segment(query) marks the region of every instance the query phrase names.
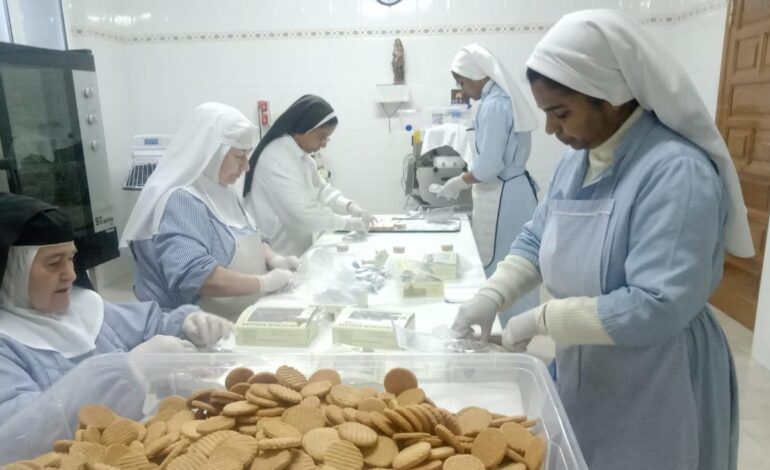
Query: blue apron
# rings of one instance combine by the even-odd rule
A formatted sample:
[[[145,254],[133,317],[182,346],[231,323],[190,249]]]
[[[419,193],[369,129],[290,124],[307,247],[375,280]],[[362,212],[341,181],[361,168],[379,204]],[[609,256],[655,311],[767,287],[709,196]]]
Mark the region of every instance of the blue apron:
[[[708,462],[708,451],[698,447],[710,444],[709,436],[699,436],[700,404],[704,402],[692,385],[696,373],[683,366],[697,362],[692,349],[702,324],[715,321],[707,306],[687,328],[664,343],[648,346],[621,346],[574,345],[557,346],[555,363],[557,387],[584,456],[591,470],[675,469],[686,470],[729,467]],[[607,231],[615,202],[613,195],[617,182],[623,175],[622,167],[632,159],[626,158],[616,163],[620,168],[610,169],[591,187],[582,188],[582,178],[575,178],[572,187],[550,200],[540,247],[539,262],[544,284],[555,298],[578,296],[599,296],[603,294],[607,267],[602,265],[603,251],[611,243],[612,234]],[[579,193],[593,190],[598,194],[610,194],[604,199],[576,199]],[[724,436],[715,430],[713,436]]]

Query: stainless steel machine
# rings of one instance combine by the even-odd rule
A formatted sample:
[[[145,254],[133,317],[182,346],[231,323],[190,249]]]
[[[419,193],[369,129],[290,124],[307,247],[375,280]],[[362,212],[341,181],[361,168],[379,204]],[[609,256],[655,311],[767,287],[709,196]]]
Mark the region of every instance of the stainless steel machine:
[[[467,170],[467,165],[458,152],[448,145],[436,148],[421,154],[422,144],[414,144],[414,153],[405,157],[403,179],[405,194],[417,204],[421,206],[430,206],[437,207],[454,206],[461,211],[470,211],[472,207],[471,189],[462,191],[457,199],[449,200],[439,197],[435,193],[429,192],[430,184],[437,184],[442,185],[452,178]]]

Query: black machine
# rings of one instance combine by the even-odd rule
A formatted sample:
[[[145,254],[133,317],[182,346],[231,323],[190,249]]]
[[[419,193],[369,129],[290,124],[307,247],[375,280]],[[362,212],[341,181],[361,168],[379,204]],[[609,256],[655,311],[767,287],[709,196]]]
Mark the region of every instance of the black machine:
[[[34,197],[56,206],[67,214],[72,222],[79,252],[77,257],[79,272],[119,257],[117,233],[110,187],[110,181],[93,56],[89,50],[61,51],[4,43],[0,43],[0,190]]]

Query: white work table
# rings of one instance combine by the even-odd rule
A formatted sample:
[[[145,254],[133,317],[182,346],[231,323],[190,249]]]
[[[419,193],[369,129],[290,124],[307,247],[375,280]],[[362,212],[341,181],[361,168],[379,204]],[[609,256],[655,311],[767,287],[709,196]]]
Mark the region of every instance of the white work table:
[[[360,259],[372,259],[378,250],[386,250],[390,256],[403,256],[420,260],[425,254],[440,252],[442,245],[451,244],[460,258],[461,277],[456,281],[446,281],[444,287],[445,297],[404,298],[401,294],[396,280],[391,278],[379,292],[368,296],[368,308],[415,312],[415,330],[421,332],[431,332],[436,326],[451,325],[460,303],[473,295],[486,279],[468,219],[465,215],[456,215],[460,220],[461,227],[459,232],[385,232],[371,233],[357,241],[344,240],[346,233],[326,233],[319,237],[311,249],[327,248],[334,253],[338,244],[346,244],[349,248],[346,255],[352,255]],[[304,307],[311,303],[308,294],[300,287],[292,292],[264,297],[257,302],[258,307]],[[334,350],[330,322],[321,322],[318,334],[306,350],[317,352]],[[277,348],[262,348],[235,346],[234,350],[239,352],[273,350]],[[406,252],[402,255],[393,255],[393,246],[404,246]],[[293,351],[297,348],[282,348]]]

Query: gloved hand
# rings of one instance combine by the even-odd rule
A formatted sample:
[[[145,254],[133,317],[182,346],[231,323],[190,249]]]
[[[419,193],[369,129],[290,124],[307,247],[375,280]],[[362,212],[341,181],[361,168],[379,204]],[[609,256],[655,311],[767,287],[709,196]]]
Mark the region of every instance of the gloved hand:
[[[358,232],[367,233],[371,224],[367,223],[362,218],[350,216],[345,223],[344,229],[348,231],[354,231]]]
[[[190,314],[183,323],[183,331],[186,337],[194,344],[199,347],[208,347],[217,343],[220,339],[228,336],[235,331],[233,323],[225,319],[215,315],[201,311]]]
[[[461,305],[451,328],[457,337],[464,337],[470,334],[472,325],[478,325],[481,330],[480,340],[485,342],[488,341],[495,318],[498,311],[498,305],[491,299],[483,295],[478,294]]]
[[[197,348],[189,341],[172,336],[162,335],[157,335],[144,342],[139,344],[130,351],[130,354],[147,354],[170,353],[180,353],[197,352]]]
[[[267,260],[267,264],[270,269],[281,269],[293,271],[296,271],[299,265],[299,258],[296,256],[283,256],[278,254],[274,254],[271,258]]]
[[[467,183],[463,180],[463,175],[461,174],[452,178],[445,183],[436,193],[438,197],[442,197],[448,199],[457,199],[461,191],[470,188],[471,185]]]
[[[264,295],[278,290],[293,280],[294,276],[294,273],[285,269],[274,269],[263,275],[257,276],[260,283],[260,289],[259,293]]]
[[[510,319],[504,329],[502,336],[502,345],[508,350],[514,352],[522,352],[526,351],[528,344],[534,336],[548,333],[545,323],[545,309],[546,303],[517,315]]]
[[[373,216],[362,208],[361,206],[354,202],[351,202],[348,207],[348,213],[353,216],[361,218],[368,228],[378,220]]]

